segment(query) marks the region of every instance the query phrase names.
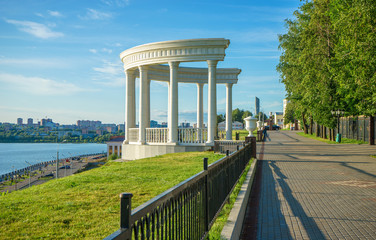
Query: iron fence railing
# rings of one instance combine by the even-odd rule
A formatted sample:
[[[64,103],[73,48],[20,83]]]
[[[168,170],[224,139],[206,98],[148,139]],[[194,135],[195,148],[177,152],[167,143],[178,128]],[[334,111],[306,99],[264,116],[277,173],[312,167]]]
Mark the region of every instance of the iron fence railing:
[[[244,146],[239,150],[213,163],[208,166],[207,159],[204,159],[204,170],[131,211],[131,202],[132,194],[128,193],[124,193],[120,195],[121,200],[120,215],[120,229],[104,239],[124,239],[128,240],[133,239],[202,239],[206,237],[209,230],[221,209],[231,193],[239,178],[243,172],[251,157],[254,142]]]
[[[243,140],[215,140],[214,142],[214,146],[213,150],[216,152],[219,152],[223,154],[227,153],[228,150],[231,153],[236,151],[240,148],[245,145],[245,141]]]

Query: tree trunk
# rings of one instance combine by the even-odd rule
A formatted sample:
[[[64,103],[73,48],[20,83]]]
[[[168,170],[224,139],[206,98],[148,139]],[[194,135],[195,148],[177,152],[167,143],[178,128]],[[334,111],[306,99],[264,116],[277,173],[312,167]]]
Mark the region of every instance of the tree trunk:
[[[302,114],[302,120],[304,129],[304,133],[307,134],[308,134],[308,130],[305,117],[303,113]]]
[[[316,137],[319,137],[320,127],[320,125],[318,124],[316,124]]]
[[[311,116],[310,121],[310,135],[314,134],[313,133],[313,119]]]
[[[327,139],[327,133],[326,130],[327,132],[327,127],[325,126],[324,125],[323,132],[323,138],[326,139]]]
[[[332,140],[332,129],[329,128],[329,140],[333,141]]]

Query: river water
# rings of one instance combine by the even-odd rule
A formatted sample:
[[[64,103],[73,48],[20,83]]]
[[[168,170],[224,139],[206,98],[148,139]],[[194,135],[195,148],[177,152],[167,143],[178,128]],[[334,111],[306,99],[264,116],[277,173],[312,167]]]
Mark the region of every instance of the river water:
[[[30,164],[34,164],[46,161],[55,160],[57,155],[57,151],[59,151],[59,158],[66,158],[83,154],[98,153],[106,152],[107,150],[106,144],[98,144],[94,143],[80,144],[65,143],[61,144],[53,143],[0,143],[0,175],[6,173],[19,169],[29,166],[25,161],[29,162]]]

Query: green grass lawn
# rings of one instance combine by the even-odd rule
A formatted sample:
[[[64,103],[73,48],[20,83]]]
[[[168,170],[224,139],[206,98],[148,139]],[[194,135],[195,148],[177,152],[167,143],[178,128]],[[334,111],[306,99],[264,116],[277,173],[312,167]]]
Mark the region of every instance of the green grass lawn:
[[[110,162],[101,167],[64,178],[50,181],[46,183],[23,190],[13,192],[4,196],[0,197],[0,239],[102,239],[119,228],[120,209],[119,204],[119,193],[124,192],[129,192],[133,194],[132,203],[132,208],[136,207],[191,176],[203,170],[203,158],[208,156],[210,164],[224,156],[210,152],[192,152],[186,153],[169,154],[152,158],[126,162]]]
[[[358,140],[343,138],[341,139],[341,143],[335,142],[337,141],[332,141],[328,139],[322,139],[324,138],[317,137],[314,135],[306,134],[303,132],[298,132],[297,134],[301,136],[307,137],[313,139],[328,143],[329,144],[367,144],[367,142],[362,141]]]

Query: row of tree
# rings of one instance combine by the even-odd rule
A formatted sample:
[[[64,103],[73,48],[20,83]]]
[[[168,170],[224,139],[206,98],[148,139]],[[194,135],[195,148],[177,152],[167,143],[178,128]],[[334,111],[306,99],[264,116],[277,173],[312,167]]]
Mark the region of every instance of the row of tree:
[[[0,143],[53,143],[57,141],[57,137],[57,133],[51,131],[47,133],[44,129],[30,129],[32,128],[18,129],[14,128],[5,130],[3,126],[0,126]],[[100,136],[95,134],[91,137],[76,136],[70,133],[58,138],[59,143],[63,141],[73,143],[103,143],[109,140],[114,134],[106,133]],[[124,132],[118,132],[114,135],[124,135]]]
[[[289,103],[286,111],[290,119],[294,117],[300,119],[306,130],[309,118],[320,124],[331,128],[335,128],[336,120],[331,111],[342,110],[347,115],[357,116],[359,115],[372,116],[376,114],[376,0],[311,0],[304,1],[298,10],[294,12],[295,19],[286,21],[287,33],[279,36],[280,48],[282,52],[277,70],[280,74],[281,81],[285,86]]]
[[[253,114],[250,111],[237,108],[232,111],[232,122],[233,122],[237,121],[242,123],[244,118],[248,117],[249,116],[253,116]],[[221,122],[226,121],[226,115],[224,114],[220,114],[218,115],[217,116],[217,124]],[[264,113],[260,112],[259,113],[256,117],[255,115],[254,117],[258,119],[260,118],[261,120],[262,118],[266,121],[267,117]]]

